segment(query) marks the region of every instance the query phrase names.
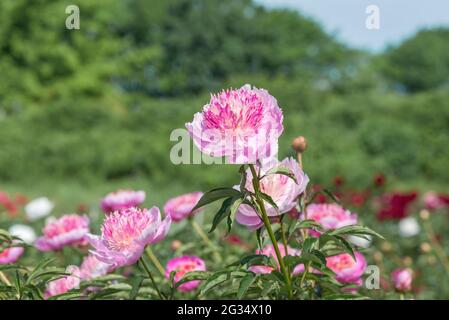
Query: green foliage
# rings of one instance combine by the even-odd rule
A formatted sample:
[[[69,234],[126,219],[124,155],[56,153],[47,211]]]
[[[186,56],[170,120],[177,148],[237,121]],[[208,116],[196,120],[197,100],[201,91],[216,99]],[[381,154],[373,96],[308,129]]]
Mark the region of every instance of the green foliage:
[[[393,82],[402,86],[408,91],[415,92],[446,86],[449,82],[449,30],[445,28],[435,28],[437,29],[422,30],[417,34],[396,47],[392,48],[386,52],[385,58],[384,72]]]

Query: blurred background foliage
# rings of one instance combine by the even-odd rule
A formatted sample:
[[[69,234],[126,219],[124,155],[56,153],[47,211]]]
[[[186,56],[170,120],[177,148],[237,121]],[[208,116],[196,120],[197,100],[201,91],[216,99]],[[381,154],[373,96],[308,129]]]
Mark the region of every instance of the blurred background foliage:
[[[143,185],[156,193],[149,199],[161,203],[164,190],[183,192],[224,184],[234,184],[238,179],[233,166],[172,165],[169,156],[174,143],[169,140],[171,130],[184,127],[209,99],[209,93],[231,86],[238,87],[246,83],[267,89],[277,98],[285,117],[285,132],[280,141],[281,157],[294,154],[289,145],[292,138],[300,134],[308,137],[310,144],[305,160],[306,171],[316,183],[328,183],[335,175],[342,175],[351,183],[367,184],[375,172],[383,172],[397,188],[446,190],[449,177],[449,28],[423,30],[400,44],[376,54],[350,48],[325,32],[318,23],[294,11],[266,9],[249,0],[170,0],[164,1],[130,0],[77,0],[81,15],[81,30],[65,29],[65,8],[73,1],[17,0],[1,0],[0,7],[0,187],[38,195],[47,191],[68,193],[67,186],[74,183],[87,194],[99,186],[102,194],[114,186],[137,187]]]

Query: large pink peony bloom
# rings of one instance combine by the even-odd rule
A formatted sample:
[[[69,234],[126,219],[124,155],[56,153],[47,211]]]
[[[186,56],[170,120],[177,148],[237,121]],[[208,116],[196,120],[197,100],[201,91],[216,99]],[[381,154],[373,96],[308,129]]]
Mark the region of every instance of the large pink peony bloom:
[[[402,292],[406,292],[411,290],[412,288],[413,272],[411,269],[407,268],[398,268],[400,269],[396,269],[392,272],[391,276],[393,283],[395,289]]]
[[[91,251],[99,260],[111,265],[114,268],[134,264],[141,256],[146,245],[158,242],[164,238],[168,233],[171,223],[171,219],[168,215],[164,220],[161,220],[161,214],[159,208],[143,209],[133,207],[113,212],[106,217],[101,228],[101,235],[99,236],[88,234],[90,244],[96,249]]]
[[[81,265],[80,270],[80,274],[82,279],[85,280],[89,280],[106,275],[107,274],[112,270],[111,265],[105,263],[99,260],[93,255],[88,255],[90,256],[85,257]]]
[[[146,195],[144,191],[122,190],[117,190],[119,191],[109,193],[102,199],[101,203],[101,207],[104,212],[107,213],[113,212],[118,210],[125,209],[132,207],[136,207],[144,202]]]
[[[363,255],[359,252],[355,252],[356,261],[352,256],[347,253],[344,253],[333,256],[327,257],[327,267],[336,273],[336,279],[343,283],[347,283],[362,284],[362,275],[364,274],[367,264],[365,259]]]
[[[337,204],[310,204],[307,208],[307,218],[315,221],[321,224],[325,230],[341,228],[342,227],[357,224],[357,214],[353,213]],[[315,236],[319,235],[318,232],[311,230],[311,235]],[[303,219],[304,218],[304,214],[301,214],[300,218]]]
[[[80,280],[81,282],[80,272],[79,268],[75,266],[68,266],[65,272],[71,274],[56,280],[54,280],[48,283],[44,294],[45,300],[53,296],[60,295],[65,293],[73,289],[79,288]]]
[[[173,198],[166,202],[164,206],[164,212],[171,217],[172,220],[176,222],[180,221],[188,217],[191,213],[195,214],[201,211],[201,208],[192,213],[192,210],[204,194],[201,192],[194,192],[186,194]]]
[[[165,277],[169,280],[171,272],[175,271],[174,282],[178,282],[186,273],[194,271],[206,271],[205,262],[197,256],[183,256],[179,257],[175,257],[167,262]],[[182,284],[177,289],[182,292],[187,292],[193,290],[198,287],[201,281],[197,280],[193,280]]]
[[[13,247],[9,248],[6,248],[0,251],[0,265],[5,264],[15,263],[21,257],[24,252],[24,248],[22,247]]]
[[[265,201],[265,208],[269,217],[275,217],[289,211],[295,207],[298,196],[303,193],[309,181],[308,177],[302,170],[297,162],[292,158],[286,158],[281,162],[273,161],[269,164],[262,165],[260,169],[260,174],[263,175],[269,171],[280,167],[289,169],[294,176],[297,182],[283,174],[269,174],[262,178],[260,182],[261,191],[270,196],[277,205],[278,210],[269,203]],[[263,223],[257,212],[249,205],[243,204],[240,205],[236,214],[236,218],[237,222],[248,227],[251,230],[255,230],[261,227]],[[247,173],[246,189],[253,192],[254,190],[252,183],[252,175],[249,169]],[[256,166],[256,171],[260,168]]]
[[[273,245],[267,245],[261,250],[256,250],[256,253],[259,254],[274,258],[278,265],[279,264]],[[255,273],[260,274],[267,274],[272,272],[273,268],[269,266],[261,265],[254,265],[249,267],[249,270]],[[289,245],[287,248],[288,255],[293,256],[300,256],[300,250],[292,248]],[[300,264],[295,267],[292,273],[294,276],[304,271],[304,265]],[[285,247],[281,244],[279,244],[279,250],[283,258],[285,255]]]
[[[265,90],[245,85],[239,89],[233,90],[227,90],[211,97],[210,103],[204,106],[202,112],[195,114],[192,122],[185,125],[192,137],[195,145],[205,154],[215,157],[226,157],[230,163],[254,163],[259,159],[271,158],[277,155],[279,137],[283,131],[282,122],[283,118],[281,110],[278,106],[276,99]]]
[[[38,250],[45,251],[59,250],[68,245],[87,245],[87,240],[86,236],[89,231],[89,218],[86,216],[81,216],[74,214],[67,214],[69,215],[64,215],[58,219],[53,218],[49,220],[43,230],[43,235],[36,240],[35,245]]]

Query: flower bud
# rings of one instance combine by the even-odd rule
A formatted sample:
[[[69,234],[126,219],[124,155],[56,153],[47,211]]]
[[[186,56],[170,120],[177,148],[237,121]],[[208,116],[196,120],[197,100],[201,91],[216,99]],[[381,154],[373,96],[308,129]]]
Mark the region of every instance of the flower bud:
[[[292,141],[292,146],[294,150],[298,153],[302,153],[306,150],[307,146],[307,141],[305,137],[303,136],[299,136]]]

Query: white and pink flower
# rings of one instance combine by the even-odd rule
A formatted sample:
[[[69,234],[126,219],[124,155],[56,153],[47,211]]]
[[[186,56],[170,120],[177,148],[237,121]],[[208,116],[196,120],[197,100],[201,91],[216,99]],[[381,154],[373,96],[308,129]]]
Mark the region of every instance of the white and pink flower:
[[[108,274],[111,269],[111,265],[105,263],[99,260],[93,255],[88,255],[90,256],[85,257],[81,265],[80,270],[80,274],[82,279],[85,280],[91,280],[105,275]]]
[[[201,192],[194,192],[178,196],[167,201],[164,207],[164,212],[171,217],[172,221],[177,222],[182,220],[190,216],[198,213],[203,210],[201,208],[192,213],[192,210],[204,194]]]
[[[174,282],[176,283],[183,278],[184,275],[190,272],[195,271],[206,271],[205,261],[196,256],[182,256],[180,257],[176,257],[168,261],[165,275],[168,280],[170,278],[170,274],[174,271],[175,273],[174,278]],[[195,289],[200,285],[201,281],[199,280],[194,280],[183,283],[177,289],[182,292],[186,292],[191,291]]]
[[[86,215],[82,216],[75,214],[67,214],[57,219],[55,218],[49,219],[46,225],[43,229],[43,236],[39,237],[35,242],[35,245],[38,250],[45,251],[52,251],[59,250],[68,245],[87,245],[87,240],[86,236],[89,231],[89,219]]]
[[[80,271],[78,267],[74,266],[68,266],[65,273],[71,274],[66,276],[48,283],[44,295],[45,299],[55,296],[63,294],[73,289],[78,289],[81,279]]]
[[[291,210],[296,206],[297,198],[304,192],[309,181],[308,177],[302,170],[297,162],[292,158],[285,158],[282,162],[272,161],[260,167],[256,165],[256,170],[260,171],[260,175],[263,176],[260,182],[260,187],[262,192],[270,196],[276,204],[278,208],[276,208],[266,201],[264,201],[267,214],[271,219]],[[255,230],[261,227],[263,223],[257,212],[250,206],[246,204],[240,205],[236,214],[236,221],[241,224],[246,226],[251,230]],[[252,175],[250,170],[247,171],[246,189],[253,192],[254,190],[252,183]],[[284,168],[289,170],[293,175],[295,180],[284,174],[275,173],[267,174],[276,170],[276,168]]]
[[[397,291],[404,292],[410,291],[412,288],[413,272],[411,269],[407,268],[398,268],[393,271],[391,275],[394,287]]]
[[[279,137],[283,131],[283,116],[275,98],[265,90],[246,85],[238,89],[224,91],[216,95],[212,95],[209,104],[205,105],[202,112],[196,113],[192,122],[185,124],[195,144],[201,152],[213,157],[226,157],[229,162],[238,164],[253,163],[260,159],[271,158],[277,155]]]
[[[351,212],[345,209],[341,206],[337,204],[310,204],[307,208],[307,219],[310,219],[320,223],[325,230],[335,229],[351,225],[357,224],[357,214]],[[310,230],[310,234],[314,236],[318,236],[320,234],[314,230]],[[303,212],[300,216],[300,219],[304,219],[305,216]]]
[[[334,256],[327,257],[327,267],[336,273],[336,279],[341,282],[344,283],[358,284],[359,286],[362,282],[362,275],[364,274],[367,264],[365,259],[363,255],[359,252],[355,252],[355,260],[350,254],[346,253],[339,254]]]
[[[88,234],[89,242],[95,249],[90,252],[94,255],[101,261],[111,265],[114,269],[122,266],[135,264],[141,256],[146,246],[161,241],[167,234],[171,224],[171,219],[169,215],[162,221],[159,208],[143,209],[133,207],[113,212],[106,217],[101,228],[101,236]]]
[[[102,199],[101,203],[101,207],[104,212],[107,213],[113,212],[118,210],[125,209],[138,206],[144,202],[146,195],[144,191],[122,190],[117,190],[119,191],[109,193]]]
[[[8,248],[0,249],[0,265],[5,264],[9,264],[17,262],[23,254],[24,252],[24,248],[22,247],[12,247]]]

